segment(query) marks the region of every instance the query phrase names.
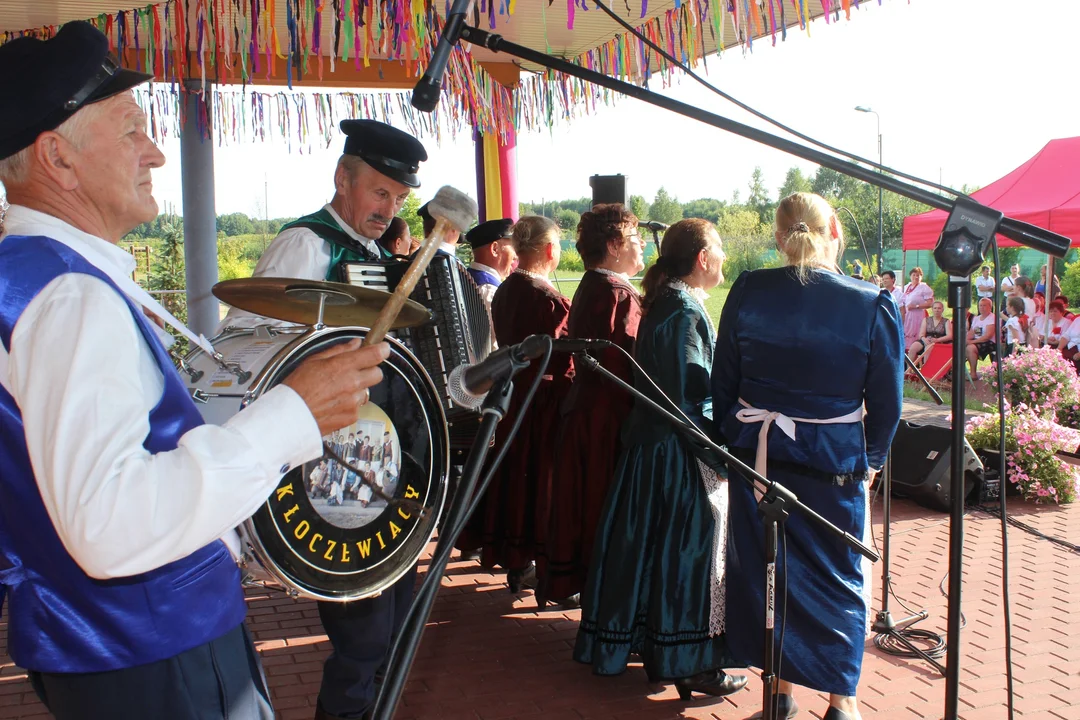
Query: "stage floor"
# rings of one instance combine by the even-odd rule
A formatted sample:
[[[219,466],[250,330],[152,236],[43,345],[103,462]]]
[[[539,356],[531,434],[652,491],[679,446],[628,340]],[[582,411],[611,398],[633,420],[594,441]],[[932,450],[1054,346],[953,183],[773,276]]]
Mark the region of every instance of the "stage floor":
[[[729,698],[680,702],[672,685],[650,685],[639,665],[617,678],[599,678],[570,658],[579,612],[537,612],[531,593],[512,596],[501,578],[482,571],[475,562],[453,562],[424,638],[398,718],[538,719],[625,718],[639,720],[666,718],[745,718],[758,708],[761,684],[754,675],[747,689]],[[1068,623],[1080,593],[1080,554],[1012,527],[1009,534],[1014,643],[1015,704],[1018,716],[1080,720],[1080,643]],[[966,517],[964,612],[968,623],[962,637],[961,717],[971,720],[1007,718],[1000,582],[1000,524],[996,519],[973,509]],[[249,592],[249,623],[263,658],[280,719],[309,720],[313,716],[323,660],[329,649],[312,602],[295,602],[277,593]],[[945,633],[947,603],[939,588],[947,572],[948,523],[945,516],[900,499],[894,503],[893,562],[895,591],[910,607],[932,613],[919,627]],[[859,695],[864,718],[938,718],[944,707],[944,679],[922,661],[886,656],[868,641]],[[5,657],[0,658],[0,718],[47,718],[22,672]],[[1046,534],[1080,543],[1080,504],[1062,508],[1012,502],[1010,513]],[[821,717],[827,700],[809,691],[796,691],[805,718]],[[880,499],[875,506],[875,533],[880,543]],[[879,574],[875,575],[874,607],[880,606]],[[904,617],[903,607],[891,600],[894,618]]]
[[[537,612],[532,594],[510,595],[502,575],[485,573],[476,562],[453,562],[445,579],[396,718],[402,719],[542,720],[701,718],[744,719],[760,708],[761,683],[753,672],[747,689],[727,698],[681,702],[672,685],[649,684],[639,664],[618,677],[597,677],[570,658],[580,611]],[[1010,525],[1009,548],[1013,631],[1014,703],[1017,716],[1064,720],[1080,720],[1080,630],[1069,625],[1080,590],[1080,554]],[[965,520],[964,612],[968,623],[962,633],[961,716],[967,720],[997,720],[1007,717],[1001,582],[1001,524],[995,517],[970,508]],[[313,719],[323,660],[330,650],[313,602],[291,600],[281,593],[250,590],[248,622],[263,660],[280,720]],[[945,634],[948,539],[948,516],[898,499],[893,503],[892,568],[894,591],[907,606],[931,615],[916,627]],[[886,655],[868,638],[859,695],[863,717],[900,720],[943,717],[945,679],[923,661]],[[1045,534],[1080,545],[1080,503],[1062,507],[1033,505],[1010,498],[1010,514]],[[29,720],[49,717],[34,695],[23,671],[0,654],[0,717]],[[947,408],[907,400],[904,419],[924,424],[949,425]],[[799,689],[795,694],[806,718],[819,718],[828,704],[825,696]],[[875,566],[873,608],[881,608],[880,566]],[[881,543],[881,498],[874,505],[874,537]],[[910,614],[893,598],[889,606],[896,621]],[[7,622],[0,622],[0,635],[6,648]]]

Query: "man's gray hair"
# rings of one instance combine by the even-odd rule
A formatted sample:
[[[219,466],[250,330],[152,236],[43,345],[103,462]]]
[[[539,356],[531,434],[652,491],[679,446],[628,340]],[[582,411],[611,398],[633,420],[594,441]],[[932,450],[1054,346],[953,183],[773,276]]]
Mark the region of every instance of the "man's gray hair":
[[[350,181],[355,181],[358,175],[364,167],[368,167],[368,163],[356,156],[347,154],[342,154],[339,158],[337,165],[345,170]]]
[[[89,127],[100,111],[101,103],[94,103],[83,107],[57,127],[54,131],[64,137],[78,149],[82,148],[89,138]],[[31,145],[8,157],[0,160],[0,181],[9,186],[20,185],[29,179],[30,162],[34,151]]]

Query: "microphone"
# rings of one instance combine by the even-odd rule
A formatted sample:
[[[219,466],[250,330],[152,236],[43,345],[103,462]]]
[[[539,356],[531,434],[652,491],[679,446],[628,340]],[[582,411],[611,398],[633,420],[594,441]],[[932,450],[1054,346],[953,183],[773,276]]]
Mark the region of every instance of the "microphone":
[[[573,353],[612,346],[610,341],[587,339],[551,339],[548,335],[537,334],[528,337],[520,343],[497,350],[479,363],[458,365],[448,375],[448,393],[454,404],[467,409],[477,409],[496,380],[513,375],[528,366],[529,362],[542,357],[549,341],[554,351]]]
[[[411,105],[422,112],[433,112],[440,98],[442,80],[452,49],[459,41],[468,10],[474,0],[455,0],[446,19],[436,47],[424,74],[413,90]]]
[[[647,222],[639,222],[638,226],[649,230],[653,232],[665,232],[670,226],[666,224],[655,221],[649,221]]]

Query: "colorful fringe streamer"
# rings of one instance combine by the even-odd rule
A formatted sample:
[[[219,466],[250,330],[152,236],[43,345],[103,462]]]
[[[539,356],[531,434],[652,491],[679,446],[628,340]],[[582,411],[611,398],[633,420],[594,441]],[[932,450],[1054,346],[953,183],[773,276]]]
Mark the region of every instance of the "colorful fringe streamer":
[[[435,6],[448,6],[448,0],[169,0],[90,19],[109,39],[111,48],[123,61],[164,81],[141,93],[157,140],[178,129],[181,79],[194,78],[213,83],[211,110],[214,133],[220,144],[268,137],[273,129],[292,146],[310,149],[315,138],[329,144],[337,131],[335,117],[396,117],[417,134],[438,140],[445,131],[454,136],[468,126],[506,141],[518,131],[546,129],[614,102],[616,94],[558,73],[527,75],[513,91],[496,82],[463,48],[455,49],[444,80],[444,100],[436,117],[413,112],[404,92],[344,92],[301,94],[231,90],[226,86],[276,78],[275,57],[284,60],[284,79],[290,88],[332,76],[337,62],[351,62],[358,68],[370,66],[372,60],[401,63],[409,77],[421,77],[442,26]],[[671,55],[692,67],[703,61],[712,46],[723,52],[728,24],[747,53],[755,36],[787,37],[786,0],[677,0],[672,8],[643,22],[637,29]],[[626,32],[575,58],[577,65],[642,84],[659,73],[663,86],[672,83],[674,66]],[[808,33],[811,20],[832,11],[834,20],[860,6],[858,0],[790,0],[794,21]],[[496,16],[513,16],[517,0],[480,0],[478,7],[490,27],[497,27]],[[59,26],[0,34],[0,43],[22,35],[51,38]],[[568,24],[572,28],[577,12],[594,11],[587,0],[567,0]],[[279,35],[273,20],[278,1],[284,1],[287,36]],[[323,27],[333,28],[332,46],[324,49],[321,36]],[[648,17],[649,0],[641,0],[641,18]]]

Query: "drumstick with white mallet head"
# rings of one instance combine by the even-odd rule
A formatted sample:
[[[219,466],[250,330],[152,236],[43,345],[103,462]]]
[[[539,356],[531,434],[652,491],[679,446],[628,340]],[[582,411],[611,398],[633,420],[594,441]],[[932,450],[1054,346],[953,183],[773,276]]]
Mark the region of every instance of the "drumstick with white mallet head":
[[[426,238],[413,258],[409,267],[363,340],[364,346],[381,342],[441,245],[452,230],[462,233],[477,219],[478,209],[476,201],[464,193],[450,186],[442,186],[428,205],[428,212],[437,221],[433,232]]]

